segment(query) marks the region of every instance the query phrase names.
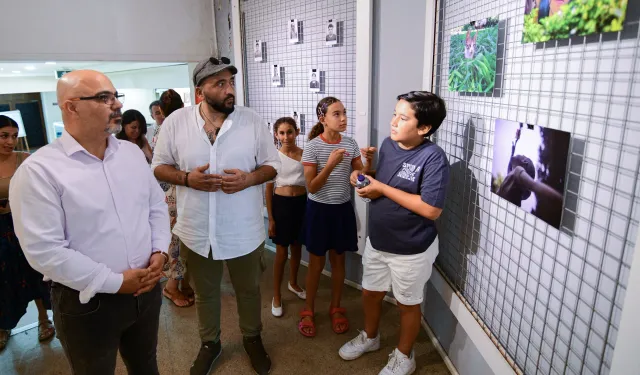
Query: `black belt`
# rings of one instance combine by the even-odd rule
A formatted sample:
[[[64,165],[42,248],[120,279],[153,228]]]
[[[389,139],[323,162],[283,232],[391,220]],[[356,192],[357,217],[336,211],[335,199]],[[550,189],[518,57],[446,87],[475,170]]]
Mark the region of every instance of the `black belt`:
[[[52,289],[53,287],[67,290],[79,293],[80,292],[76,290],[60,283],[59,283],[52,281],[51,284]]]

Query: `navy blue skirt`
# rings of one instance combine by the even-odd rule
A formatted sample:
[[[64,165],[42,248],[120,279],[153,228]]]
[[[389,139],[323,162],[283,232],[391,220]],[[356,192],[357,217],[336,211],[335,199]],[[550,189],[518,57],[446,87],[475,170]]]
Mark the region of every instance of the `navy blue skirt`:
[[[354,209],[350,201],[340,204],[327,204],[321,203],[308,199],[307,204],[305,226],[305,244],[307,251],[318,256],[324,256],[328,250],[334,250],[339,254],[349,251],[355,252],[358,248],[357,239],[357,227]]]

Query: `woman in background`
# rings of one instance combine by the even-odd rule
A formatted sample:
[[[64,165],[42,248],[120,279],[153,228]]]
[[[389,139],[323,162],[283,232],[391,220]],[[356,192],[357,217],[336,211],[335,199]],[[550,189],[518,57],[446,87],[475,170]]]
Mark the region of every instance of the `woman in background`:
[[[152,157],[152,150],[146,138],[147,128],[145,117],[138,110],[126,110],[122,116],[122,129],[116,136],[116,138],[129,141],[136,144],[143,152],[148,163],[151,163]]]
[[[168,267],[165,271],[165,275],[168,279],[162,294],[174,303],[177,307],[188,307],[193,305],[195,300],[193,289],[189,286],[184,259],[180,255],[179,239],[176,235],[172,235],[172,239],[169,248],[170,261]],[[170,89],[162,93],[160,100],[160,107],[166,119],[172,113],[179,109],[185,107],[181,97],[176,91]],[[165,194],[170,216],[170,225],[172,230],[177,220],[176,187],[177,186],[162,182],[160,184]],[[156,133],[153,138],[152,144],[155,145],[162,126],[161,125],[156,128]]]
[[[47,310],[51,309],[50,294],[50,284],[43,281],[43,275],[34,270],[27,261],[15,235],[11,211],[8,199],[8,195],[10,180],[17,169],[29,154],[13,151],[17,142],[19,126],[14,120],[6,116],[0,115],[0,352],[5,348],[10,337],[11,329],[15,328],[27,309],[29,303],[34,300],[38,310],[38,338],[41,342],[53,338],[55,334],[55,329],[48,317]]]

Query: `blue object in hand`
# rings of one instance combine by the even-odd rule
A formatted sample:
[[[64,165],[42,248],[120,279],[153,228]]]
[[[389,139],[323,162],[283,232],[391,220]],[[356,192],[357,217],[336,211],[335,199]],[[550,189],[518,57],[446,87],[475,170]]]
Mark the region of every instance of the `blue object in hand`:
[[[360,174],[359,174],[357,178],[356,188],[359,189],[363,188],[369,185],[371,183],[370,182],[364,175]],[[362,200],[367,203],[371,201],[371,199],[363,197],[361,197]]]

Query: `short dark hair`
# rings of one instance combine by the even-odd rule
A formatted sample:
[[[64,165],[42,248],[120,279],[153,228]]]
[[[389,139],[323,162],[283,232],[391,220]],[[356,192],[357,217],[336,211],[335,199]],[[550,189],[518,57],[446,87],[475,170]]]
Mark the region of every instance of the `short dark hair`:
[[[174,89],[170,89],[164,92],[163,92],[160,98],[161,105],[160,106],[163,113],[166,118],[172,113],[177,110],[184,107],[184,104],[180,95]]]
[[[446,117],[446,106],[444,100],[432,92],[424,91],[411,91],[411,92],[397,96],[397,100],[403,100],[409,102],[418,121],[418,126],[431,126],[430,130],[426,135],[427,138],[437,131]]]
[[[152,112],[152,108],[155,106],[161,107],[161,104],[159,100],[155,100],[157,101],[153,101],[149,106],[149,110],[151,114]]]
[[[19,129],[19,126],[17,122],[11,118],[7,116],[4,115],[0,115],[0,128],[9,127],[14,127],[18,129]]]

